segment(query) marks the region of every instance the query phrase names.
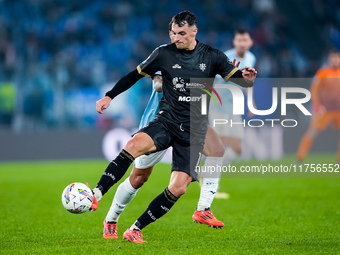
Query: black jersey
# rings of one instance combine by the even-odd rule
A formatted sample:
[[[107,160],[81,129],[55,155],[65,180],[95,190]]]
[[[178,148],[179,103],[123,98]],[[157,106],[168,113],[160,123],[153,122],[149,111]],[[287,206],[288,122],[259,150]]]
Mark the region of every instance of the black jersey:
[[[149,77],[158,71],[161,71],[163,80],[163,97],[160,102],[159,111],[164,116],[170,120],[181,124],[185,127],[200,134],[205,134],[207,127],[207,120],[206,115],[201,114],[201,106],[200,102],[192,103],[190,99],[198,93],[202,93],[202,89],[193,93],[193,79],[203,80],[209,78],[214,78],[217,74],[227,78],[231,77],[239,68],[235,67],[224,53],[207,45],[197,41],[196,49],[190,50],[178,50],[175,44],[162,45],[154,50],[150,56],[137,67],[138,73],[145,76]],[[213,79],[207,79],[208,85],[212,86]],[[183,98],[190,98],[184,101]]]

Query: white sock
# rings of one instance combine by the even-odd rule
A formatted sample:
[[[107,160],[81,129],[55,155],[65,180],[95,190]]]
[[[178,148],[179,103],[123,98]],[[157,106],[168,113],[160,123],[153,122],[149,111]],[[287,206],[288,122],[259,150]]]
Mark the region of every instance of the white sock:
[[[140,230],[135,224],[135,223],[129,227],[129,230],[134,231],[135,230],[139,230],[140,232]]]
[[[134,189],[131,185],[130,180],[128,177],[124,182],[119,185],[115,194],[112,204],[108,213],[106,217],[106,222],[118,222],[118,218],[125,208],[131,201],[135,196],[139,189]]]
[[[98,188],[94,188],[92,191],[95,198],[98,202],[100,201],[102,197],[102,193],[100,189]]]
[[[211,207],[211,205],[218,187],[219,179],[219,175],[215,171],[214,176],[216,178],[202,178],[202,183],[199,201],[198,202],[197,211],[201,211]],[[214,166],[218,169],[217,167],[221,167],[223,158],[221,157],[207,157],[205,161],[205,162],[204,166],[208,167],[210,166]]]

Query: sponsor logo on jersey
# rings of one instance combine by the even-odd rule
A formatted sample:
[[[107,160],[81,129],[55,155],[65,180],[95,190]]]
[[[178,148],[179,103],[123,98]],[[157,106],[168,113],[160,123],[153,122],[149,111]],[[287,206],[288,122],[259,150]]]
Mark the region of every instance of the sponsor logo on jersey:
[[[196,102],[201,100],[201,96],[179,96],[178,99],[178,101],[183,102]]]
[[[178,64],[176,64],[171,67],[174,69],[181,69],[181,66]]]
[[[174,78],[173,78],[172,82],[174,86],[173,88],[174,90],[178,90],[182,92],[185,92],[186,91],[185,86],[185,84],[184,79],[183,79],[180,77],[176,77]]]

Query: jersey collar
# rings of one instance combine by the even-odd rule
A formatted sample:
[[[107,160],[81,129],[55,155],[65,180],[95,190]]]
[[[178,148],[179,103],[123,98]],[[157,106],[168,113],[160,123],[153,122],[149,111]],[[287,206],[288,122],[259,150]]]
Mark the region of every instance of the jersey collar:
[[[179,49],[177,50],[183,53],[186,53],[191,54],[195,52],[198,47],[199,43],[199,42],[196,38],[196,45],[194,49],[192,50]]]

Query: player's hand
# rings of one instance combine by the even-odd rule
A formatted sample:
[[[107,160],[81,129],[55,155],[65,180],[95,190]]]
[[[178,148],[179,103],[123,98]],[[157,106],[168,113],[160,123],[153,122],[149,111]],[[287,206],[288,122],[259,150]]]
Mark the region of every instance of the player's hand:
[[[234,58],[232,64],[238,68],[240,64],[240,62],[239,60],[236,64],[236,58]]]
[[[257,71],[253,68],[249,67],[245,67],[239,70],[244,71],[242,74],[244,79],[249,83],[253,83],[256,77],[257,73]]]
[[[110,97],[106,96],[105,97],[101,99],[96,102],[96,109],[98,113],[103,114],[105,109],[107,109],[109,106],[112,99]]]

